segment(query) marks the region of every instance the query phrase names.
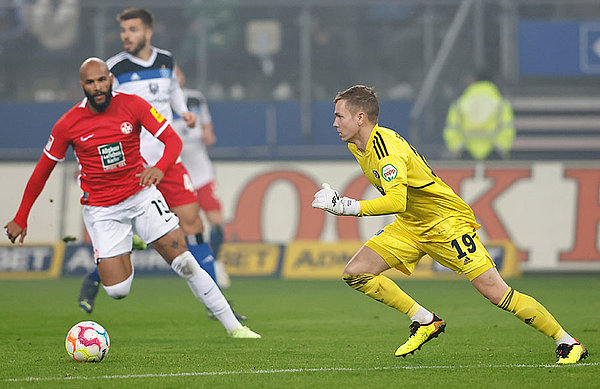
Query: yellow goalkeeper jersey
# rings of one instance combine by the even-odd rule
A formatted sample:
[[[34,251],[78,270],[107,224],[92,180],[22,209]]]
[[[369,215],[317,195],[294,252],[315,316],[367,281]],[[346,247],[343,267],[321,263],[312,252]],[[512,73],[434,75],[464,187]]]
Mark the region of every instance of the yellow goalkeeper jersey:
[[[396,214],[396,222],[407,231],[417,236],[419,240],[432,241],[442,240],[459,233],[464,233],[478,229],[480,225],[476,222],[472,209],[446,184],[434,173],[423,156],[403,138],[393,130],[375,125],[372,131],[364,153],[359,150],[353,143],[348,143],[348,147],[357,160],[370,183],[383,195],[375,199],[360,201],[361,209],[360,216]]]

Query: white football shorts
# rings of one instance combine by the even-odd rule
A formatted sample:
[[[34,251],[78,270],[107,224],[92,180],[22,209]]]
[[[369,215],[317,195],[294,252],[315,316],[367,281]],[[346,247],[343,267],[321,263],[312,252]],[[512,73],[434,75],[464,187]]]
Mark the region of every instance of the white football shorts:
[[[133,234],[138,235],[145,243],[151,243],[178,227],[179,219],[174,213],[170,211],[165,200],[159,190],[153,186],[144,189],[128,198],[121,203],[105,207],[84,205],[82,210],[84,223],[91,238],[94,249],[94,257],[97,264],[101,259],[114,257],[132,251],[132,244]]]

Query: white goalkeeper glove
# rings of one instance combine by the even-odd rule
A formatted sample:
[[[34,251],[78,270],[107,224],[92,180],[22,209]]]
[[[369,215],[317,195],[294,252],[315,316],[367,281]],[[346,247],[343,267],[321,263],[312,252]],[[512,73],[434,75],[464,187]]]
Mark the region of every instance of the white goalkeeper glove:
[[[340,197],[337,191],[331,188],[329,184],[323,182],[322,187],[314,196],[314,199],[312,203],[312,207],[322,209],[336,215],[348,215],[357,216],[360,212],[361,209],[359,200],[352,199],[347,197]]]

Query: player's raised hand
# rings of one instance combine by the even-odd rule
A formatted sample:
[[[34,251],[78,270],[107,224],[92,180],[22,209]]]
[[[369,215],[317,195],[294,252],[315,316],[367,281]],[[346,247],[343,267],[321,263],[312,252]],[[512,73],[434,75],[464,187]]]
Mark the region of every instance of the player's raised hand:
[[[322,189],[315,193],[313,202],[312,203],[312,207],[322,209],[331,213],[335,215],[343,215],[343,208],[340,197],[337,191],[331,188],[331,186],[327,183],[322,183]]]
[[[15,243],[15,241],[19,236],[19,240],[18,242],[19,246],[23,246],[24,239],[27,234],[27,227],[23,228],[17,224],[14,220],[9,221],[4,227],[6,230],[6,234],[11,243]]]
[[[153,167],[146,167],[139,176],[140,178],[140,186],[146,187],[153,185],[158,185],[164,176],[164,174],[159,168]]]
[[[317,208],[325,210],[335,215],[348,215],[357,216],[361,211],[360,201],[346,197],[340,197],[337,191],[333,190],[329,184],[323,182],[322,189],[317,192],[314,196],[315,197],[312,203],[313,208]]]

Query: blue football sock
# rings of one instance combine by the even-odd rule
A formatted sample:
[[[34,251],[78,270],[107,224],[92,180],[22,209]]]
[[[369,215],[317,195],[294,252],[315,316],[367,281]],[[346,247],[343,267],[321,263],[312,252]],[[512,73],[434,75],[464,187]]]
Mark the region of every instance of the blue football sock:
[[[190,251],[202,269],[206,271],[217,284],[215,271],[214,264],[214,258],[209,246],[207,243],[197,244],[191,244],[188,242],[187,246],[189,251]]]
[[[224,239],[223,225],[218,224],[211,226],[210,237],[210,246],[214,254],[214,257],[217,259]]]
[[[96,267],[87,277],[92,281],[100,283],[101,282],[97,267]]]

